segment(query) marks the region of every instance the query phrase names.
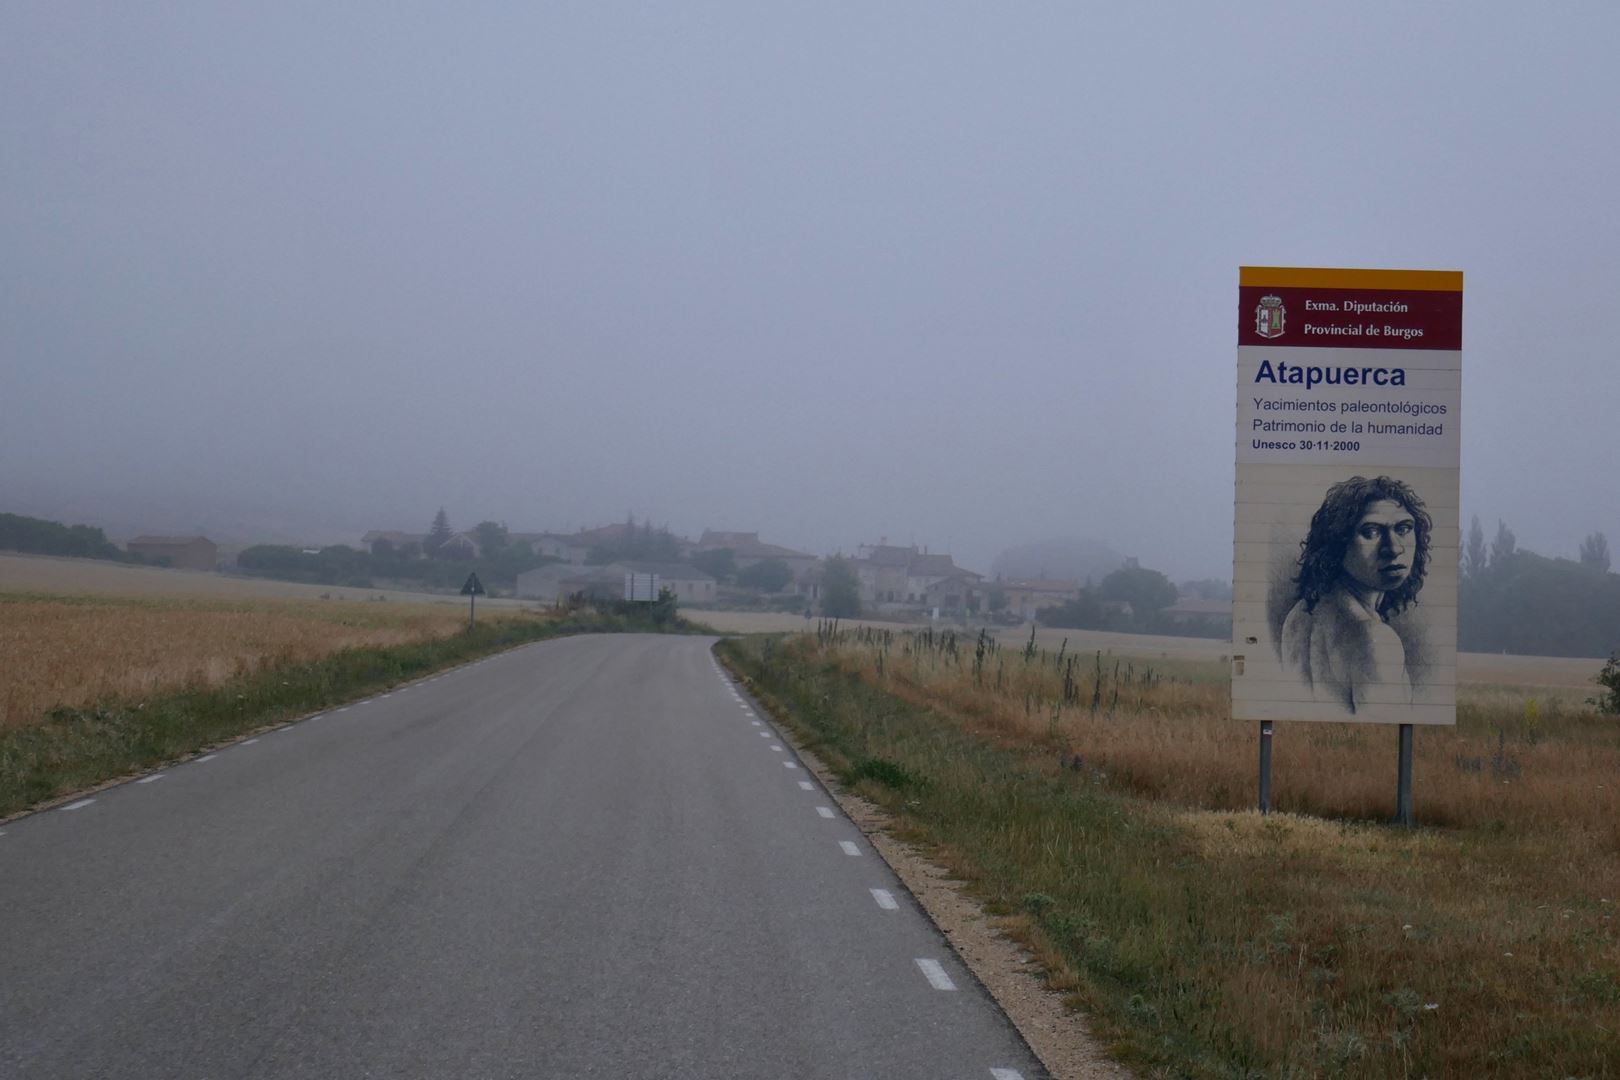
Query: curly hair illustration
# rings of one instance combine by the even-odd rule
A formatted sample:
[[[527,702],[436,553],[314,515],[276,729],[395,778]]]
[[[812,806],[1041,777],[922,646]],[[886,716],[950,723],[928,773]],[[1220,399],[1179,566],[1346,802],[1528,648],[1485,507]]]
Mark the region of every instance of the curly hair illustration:
[[[1343,575],[1346,553],[1358,523],[1370,504],[1383,500],[1395,501],[1411,514],[1415,528],[1415,548],[1409,573],[1398,587],[1384,593],[1378,605],[1378,614],[1386,619],[1399,613],[1414,602],[1422,587],[1428,563],[1433,523],[1422,501],[1408,484],[1384,475],[1369,479],[1358,475],[1329,487],[1322,503],[1313,516],[1307,537],[1302,542],[1295,585],[1297,599],[1304,602],[1306,613],[1314,610],[1318,602],[1335,588]]]

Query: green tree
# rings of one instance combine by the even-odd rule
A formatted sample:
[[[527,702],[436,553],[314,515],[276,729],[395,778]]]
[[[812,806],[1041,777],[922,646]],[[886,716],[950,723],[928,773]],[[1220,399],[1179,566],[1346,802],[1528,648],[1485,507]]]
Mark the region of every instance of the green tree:
[[[690,560],[691,564],[713,577],[718,581],[730,581],[736,573],[735,555],[733,549],[727,547],[714,549],[694,554]]]
[[[1489,562],[1488,553],[1483,529],[1476,514],[1472,519],[1466,544],[1463,550],[1461,571],[1464,578],[1475,579],[1486,572]]]
[[[1620,635],[1620,575],[1595,573],[1592,568],[1569,559],[1550,559],[1527,550],[1517,549],[1511,558],[1492,562],[1485,574],[1462,581],[1458,596],[1459,646],[1468,651],[1565,656],[1603,657],[1609,655]]]
[[[1498,531],[1494,540],[1491,545],[1490,562],[1492,566],[1500,565],[1513,556],[1516,551],[1516,538],[1513,532],[1499,519]]]
[[[1603,668],[1596,678],[1597,683],[1607,691],[1589,701],[1601,712],[1609,714],[1620,714],[1620,650],[1610,654]]]
[[[1040,608],[1036,614],[1036,620],[1043,625],[1051,627],[1085,629],[1105,629],[1108,622],[1108,615],[1098,599],[1097,590],[1090,588],[1082,588],[1077,597],[1062,604]]]
[[[792,572],[785,560],[778,558],[767,558],[747,567],[737,573],[737,583],[744,587],[772,593],[782,591],[792,580]]]
[[[485,558],[495,558],[501,555],[510,543],[509,531],[505,525],[487,520],[475,526],[472,531],[479,545],[481,556]]]
[[[1115,571],[1103,579],[1098,588],[1098,597],[1103,600],[1128,602],[1137,619],[1145,619],[1176,602],[1178,595],[1175,585],[1161,572],[1145,568],[1128,566]]]
[[[445,510],[441,507],[433,519],[428,536],[423,544],[424,551],[431,557],[437,554],[439,548],[450,539],[454,534]]]
[[[821,603],[823,615],[836,618],[849,618],[858,616],[861,611],[859,580],[854,569],[848,560],[840,556],[835,556],[826,560],[823,574]]]
[[[680,543],[667,527],[653,527],[649,521],[638,527],[631,518],[621,536],[617,538],[591,547],[586,556],[586,564],[599,565],[620,561],[675,562],[680,558]]]
[[[29,553],[117,560],[133,559],[109,542],[101,529],[85,525],[68,526],[53,521],[6,513],[0,515],[0,549]]]
[[[1586,537],[1580,547],[1579,560],[1581,564],[1595,569],[1601,573],[1607,573],[1611,566],[1609,547],[1605,536],[1601,531]]]

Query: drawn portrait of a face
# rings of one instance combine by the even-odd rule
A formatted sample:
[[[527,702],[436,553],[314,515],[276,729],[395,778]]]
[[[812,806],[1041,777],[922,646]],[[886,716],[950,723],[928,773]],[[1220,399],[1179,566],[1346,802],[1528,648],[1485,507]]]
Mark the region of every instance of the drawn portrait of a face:
[[[1368,704],[1409,703],[1423,648],[1421,621],[1399,618],[1416,602],[1426,574],[1433,525],[1422,500],[1408,484],[1387,476],[1372,478],[1356,476],[1330,486],[1314,515],[1291,574],[1274,582],[1270,605],[1279,657],[1312,693],[1313,700],[1335,702],[1352,715]]]
[[[1353,529],[1345,552],[1343,567],[1345,575],[1365,589],[1386,592],[1400,587],[1411,575],[1412,566],[1407,559],[1409,551],[1415,547],[1416,520],[1411,510],[1397,500],[1381,499],[1368,505]]]

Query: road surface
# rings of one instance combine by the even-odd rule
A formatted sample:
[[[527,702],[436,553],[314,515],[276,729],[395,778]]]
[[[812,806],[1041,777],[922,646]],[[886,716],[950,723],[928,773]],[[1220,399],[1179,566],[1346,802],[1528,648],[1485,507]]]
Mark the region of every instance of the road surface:
[[[586,636],[532,645],[252,739],[0,828],[0,1075],[9,1079],[82,1077],[337,1078],[1026,1078],[1044,1075],[1028,1049],[855,828],[713,661],[705,637]]]

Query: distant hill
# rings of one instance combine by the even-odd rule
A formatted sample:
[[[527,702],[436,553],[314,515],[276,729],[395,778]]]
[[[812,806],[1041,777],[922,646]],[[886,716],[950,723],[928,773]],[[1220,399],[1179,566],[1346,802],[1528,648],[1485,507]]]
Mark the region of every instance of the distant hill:
[[[992,566],[992,575],[1013,578],[1047,578],[1097,582],[1125,564],[1125,556],[1103,542],[1088,538],[1070,537],[1043,540],[1008,548],[997,556]]]

